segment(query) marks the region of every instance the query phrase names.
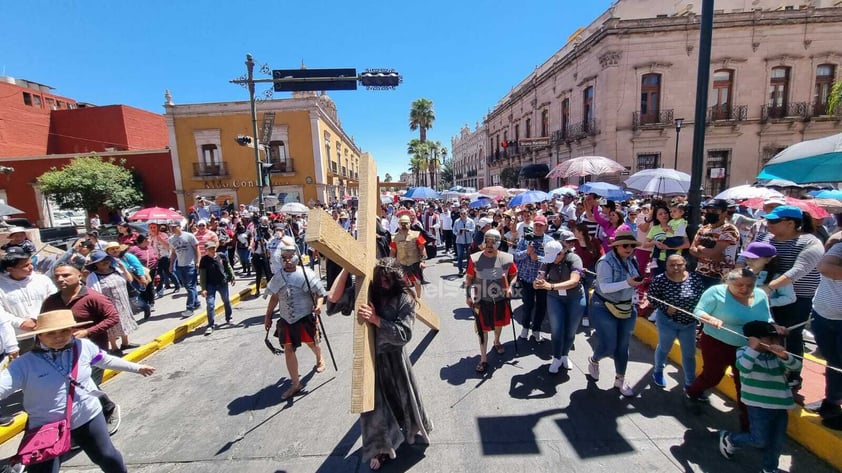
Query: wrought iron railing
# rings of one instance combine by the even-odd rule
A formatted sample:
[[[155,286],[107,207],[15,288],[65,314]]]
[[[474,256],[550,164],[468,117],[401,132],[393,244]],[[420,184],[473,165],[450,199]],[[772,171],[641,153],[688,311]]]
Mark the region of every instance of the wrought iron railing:
[[[207,164],[202,162],[193,163],[193,177],[217,177],[228,176],[229,172],[225,162],[221,162],[212,164]]]
[[[708,123],[718,121],[745,121],[747,118],[748,109],[747,105],[716,105],[708,108],[707,121]]]
[[[633,112],[633,128],[637,129],[641,127],[664,127],[673,125],[674,110],[672,109],[643,113],[639,111]]]
[[[814,102],[811,107],[811,115],[814,117],[827,117],[842,118],[842,103],[838,103],[833,111],[828,110],[828,104],[826,103]]]
[[[809,118],[810,105],[806,102],[792,102],[781,106],[773,105],[763,105],[761,111],[761,121],[765,122],[769,120],[792,119],[798,119],[805,120]]]
[[[554,131],[551,135],[551,144],[557,144],[565,142],[567,135],[567,127]]]
[[[566,141],[578,140],[589,136],[595,136],[598,132],[595,120],[593,119],[572,124],[567,126]]]
[[[270,170],[270,172],[275,173],[290,173],[294,172],[293,159],[288,159],[284,161],[277,161],[273,162],[273,166]]]

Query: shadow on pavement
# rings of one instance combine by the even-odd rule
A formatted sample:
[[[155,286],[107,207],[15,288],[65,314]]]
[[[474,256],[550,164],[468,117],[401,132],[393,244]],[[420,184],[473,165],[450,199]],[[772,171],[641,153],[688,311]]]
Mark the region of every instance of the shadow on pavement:
[[[556,374],[550,374],[546,365],[543,365],[527,373],[518,374],[511,377],[509,394],[512,398],[521,399],[541,399],[550,398],[557,394],[558,390],[557,387],[570,379],[567,370],[561,370]]]
[[[430,330],[419,343],[413,351],[409,356],[410,362],[414,365],[423,353],[424,353],[438,333],[438,331]]]

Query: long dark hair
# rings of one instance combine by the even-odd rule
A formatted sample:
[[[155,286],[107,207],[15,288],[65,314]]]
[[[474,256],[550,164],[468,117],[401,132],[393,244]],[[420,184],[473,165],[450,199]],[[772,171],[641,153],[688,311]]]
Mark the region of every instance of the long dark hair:
[[[802,211],[802,218],[800,224],[798,226],[798,230],[806,234],[815,234],[816,228],[812,216],[806,211]]]
[[[401,297],[402,294],[408,294],[414,301],[416,296],[406,280],[402,269],[396,258],[388,257],[379,260],[374,269],[372,279],[369,285],[369,295],[374,306],[379,307],[386,303],[390,300]],[[381,281],[385,278],[389,283],[389,288],[387,289],[382,286]]]

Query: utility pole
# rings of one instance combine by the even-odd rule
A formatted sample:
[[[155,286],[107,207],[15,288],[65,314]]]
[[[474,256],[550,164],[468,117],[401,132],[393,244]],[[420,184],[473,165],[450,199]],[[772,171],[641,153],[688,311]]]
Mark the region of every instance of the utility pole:
[[[690,208],[690,214],[688,230],[691,242],[699,227],[700,219],[700,209],[702,193],[702,178],[704,170],[704,156],[706,113],[708,98],[712,32],[714,0],[703,0],[701,17],[696,97],[694,121],[694,130],[691,175],[691,182],[688,197]]]
[[[247,86],[249,91],[250,109],[252,124],[252,131],[254,138],[258,137],[257,117],[255,95],[254,67],[255,63],[251,54],[247,54],[245,63],[247,67]],[[256,165],[256,170],[258,193],[258,204],[259,214],[263,216],[265,208],[263,200],[263,167],[260,156],[259,144],[255,143],[254,150],[254,157]]]

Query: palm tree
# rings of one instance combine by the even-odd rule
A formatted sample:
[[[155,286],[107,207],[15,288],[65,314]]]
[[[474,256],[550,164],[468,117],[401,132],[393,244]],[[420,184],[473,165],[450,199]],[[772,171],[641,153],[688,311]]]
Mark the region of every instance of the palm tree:
[[[421,181],[423,181],[423,185],[426,185],[426,172],[428,168],[429,143],[425,143],[418,139],[413,139],[408,142],[407,148],[407,152],[411,157],[411,162],[417,162],[417,167],[420,174]]]
[[[430,99],[420,98],[412,102],[409,117],[409,126],[412,131],[419,129],[419,138],[422,143],[426,141],[426,133],[428,129],[432,128],[435,118],[435,113],[433,109],[433,103]]]
[[[415,179],[415,186],[426,185],[425,176],[426,171],[427,167],[426,160],[421,156],[413,156],[410,161],[410,171],[414,173]]]
[[[441,162],[447,157],[447,148],[443,146],[440,141],[434,141],[432,142],[427,142],[427,147],[428,145],[430,158],[429,165],[430,183],[431,187],[436,187],[435,177],[437,169],[441,167]]]
[[[447,159],[446,156],[443,156],[441,168],[440,183],[442,188],[450,188],[453,184],[453,159]]]

